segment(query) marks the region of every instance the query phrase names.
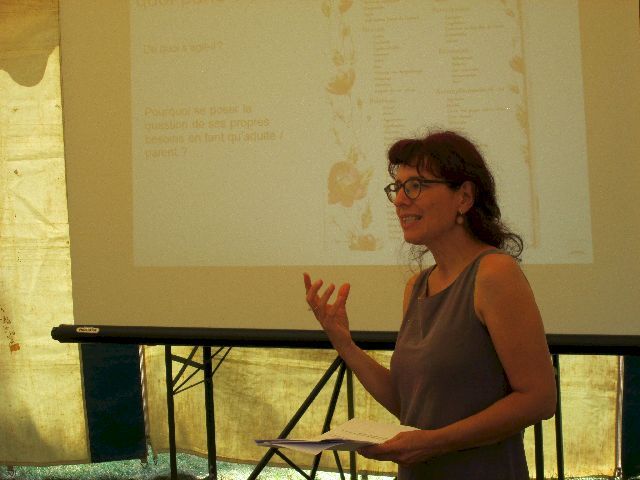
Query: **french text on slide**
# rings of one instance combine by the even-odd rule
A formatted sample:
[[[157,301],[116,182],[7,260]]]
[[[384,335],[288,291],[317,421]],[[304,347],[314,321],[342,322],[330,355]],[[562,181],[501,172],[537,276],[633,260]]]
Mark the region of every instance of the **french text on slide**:
[[[256,114],[252,105],[242,104],[218,105],[194,107],[189,106],[179,107],[156,107],[148,106],[144,108],[144,153],[146,158],[184,157],[188,155],[190,145],[203,144],[237,144],[261,142],[273,142],[282,140],[284,135],[283,130],[275,130],[272,118],[266,115]]]

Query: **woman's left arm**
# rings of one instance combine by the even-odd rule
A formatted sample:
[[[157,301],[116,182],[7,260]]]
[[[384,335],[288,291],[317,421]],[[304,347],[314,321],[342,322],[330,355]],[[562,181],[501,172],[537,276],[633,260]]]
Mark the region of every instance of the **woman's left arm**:
[[[478,413],[437,430],[421,430],[401,433],[385,443],[359,450],[363,455],[381,460],[390,460],[402,464],[410,464],[452,451],[491,444],[506,438],[541,420],[553,417],[556,405],[556,391],[554,374],[541,317],[528,281],[514,259],[506,255],[496,254],[483,257],[476,277],[475,306],[477,315],[486,326],[512,389],[511,393]]]

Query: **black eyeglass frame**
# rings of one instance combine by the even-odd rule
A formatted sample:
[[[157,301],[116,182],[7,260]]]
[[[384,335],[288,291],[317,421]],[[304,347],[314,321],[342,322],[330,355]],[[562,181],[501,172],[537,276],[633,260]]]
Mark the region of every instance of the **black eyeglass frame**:
[[[451,186],[455,183],[447,180],[432,179],[428,179],[421,177],[411,177],[401,183],[396,181],[383,188],[391,204],[395,202],[395,198],[392,198],[391,194],[397,194],[402,188],[408,199],[414,200],[418,198],[422,191],[422,188],[431,184],[445,184]],[[418,182],[419,187],[415,196],[411,196],[405,185],[409,182],[414,182]]]

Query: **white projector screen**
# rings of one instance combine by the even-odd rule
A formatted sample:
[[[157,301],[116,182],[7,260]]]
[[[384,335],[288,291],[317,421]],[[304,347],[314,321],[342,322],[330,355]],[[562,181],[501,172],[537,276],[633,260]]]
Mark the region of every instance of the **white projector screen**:
[[[333,0],[138,0],[111,2],[64,0],[60,5],[63,109],[75,323],[84,324],[298,330],[318,328],[304,301],[303,271],[332,282],[353,284],[348,310],[354,331],[395,331],[400,324],[402,291],[411,272],[394,211],[381,189],[388,183],[385,151],[396,138],[421,135],[431,128],[458,130],[478,143],[495,173],[504,220],[526,240],[523,264],[541,308],[548,334],[640,335],[639,246],[640,114],[637,87],[640,83],[640,61],[637,1],[619,1],[614,10],[603,2],[510,0],[478,2],[474,0]]]

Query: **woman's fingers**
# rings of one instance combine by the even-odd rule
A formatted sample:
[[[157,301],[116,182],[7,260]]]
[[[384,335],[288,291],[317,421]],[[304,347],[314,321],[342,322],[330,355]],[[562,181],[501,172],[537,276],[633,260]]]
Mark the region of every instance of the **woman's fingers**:
[[[309,274],[307,273],[303,273],[304,282],[306,291],[308,292],[311,287],[311,279]]]
[[[320,308],[324,308],[327,304],[328,301],[333,293],[335,289],[335,285],[331,284],[330,284],[325,291],[318,301],[317,306]]]
[[[315,307],[318,300],[318,292],[323,284],[323,280],[318,280],[311,284],[307,290],[307,301],[312,308]]]
[[[318,293],[324,282],[320,279],[312,283],[309,275],[305,273],[304,278],[305,286],[307,295],[306,298],[308,304],[316,316],[323,310],[335,288],[335,287],[332,283],[320,297]]]
[[[344,283],[340,288],[338,292],[338,298],[342,299],[342,305],[344,306],[348,297],[350,290],[350,284],[348,283]]]
[[[329,313],[330,315],[334,315],[341,309],[345,308],[346,302],[349,294],[350,288],[350,284],[347,283],[342,285],[338,291],[337,298],[335,302],[331,307]]]
[[[308,272],[303,274],[306,293],[306,299],[308,304],[316,315],[328,316],[335,316],[340,310],[345,308],[350,289],[350,284],[346,283],[342,285],[338,290],[336,301],[332,304],[329,303],[330,298],[336,290],[335,284],[330,284],[320,296],[319,292],[324,282],[320,279],[313,282]]]
[[[304,280],[305,288],[307,295],[317,293],[318,289],[322,286],[323,281],[320,279],[315,282],[312,283],[311,278],[308,273],[304,273],[303,276]]]

